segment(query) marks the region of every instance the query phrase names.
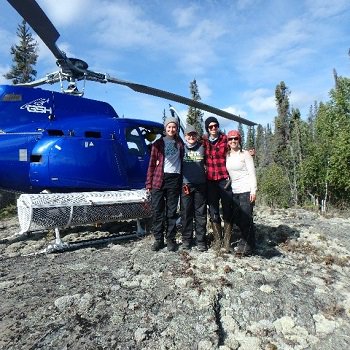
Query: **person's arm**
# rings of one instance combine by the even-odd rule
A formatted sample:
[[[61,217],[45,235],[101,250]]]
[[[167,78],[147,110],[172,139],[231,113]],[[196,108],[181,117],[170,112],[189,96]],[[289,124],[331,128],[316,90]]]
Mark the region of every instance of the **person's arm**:
[[[153,177],[157,163],[158,155],[157,157],[158,152],[157,143],[154,143],[152,146],[150,158],[147,172],[146,183],[145,185],[147,190],[151,190],[152,189]]]
[[[256,172],[253,158],[252,157],[247,150],[245,153],[245,161],[247,169],[249,174],[250,190],[250,200],[252,203],[255,202],[256,198],[257,185]]]

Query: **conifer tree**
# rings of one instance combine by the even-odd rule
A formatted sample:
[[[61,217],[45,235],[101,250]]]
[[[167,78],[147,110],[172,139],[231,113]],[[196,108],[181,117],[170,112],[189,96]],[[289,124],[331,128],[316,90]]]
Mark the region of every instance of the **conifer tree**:
[[[5,79],[11,79],[13,84],[25,83],[33,81],[35,79],[37,72],[34,68],[38,57],[37,53],[38,49],[38,43],[34,39],[31,33],[29,28],[24,20],[18,25],[17,30],[17,35],[19,39],[19,44],[11,46],[10,52],[12,56],[13,64],[9,72],[4,75]]]
[[[275,97],[277,108],[278,114],[275,120],[275,150],[274,157],[276,162],[280,164],[284,161],[285,154],[289,140],[289,124],[290,120],[289,99],[290,92],[283,80],[276,86],[275,93]]]
[[[249,150],[250,149],[256,148],[255,143],[255,128],[253,126],[249,126],[248,128],[246,141],[245,146],[245,148]]]
[[[238,124],[238,130],[241,135],[241,139],[242,145],[245,145],[245,135],[242,123],[240,121]]]
[[[255,145],[256,152],[255,157],[257,169],[263,165],[264,155],[266,154],[265,143],[264,129],[260,123],[257,127]]]
[[[200,136],[204,135],[203,134],[203,112],[195,107],[189,106],[189,109],[187,115],[186,123],[191,125],[194,126]],[[190,88],[191,98],[195,101],[199,101],[202,99],[201,98],[199,94],[198,86],[196,80],[194,79],[190,84]]]
[[[349,165],[350,153],[350,78],[338,77],[334,88],[330,92],[330,101],[326,103],[320,103],[315,121],[315,139],[309,146],[310,150],[307,158],[304,162],[303,178],[306,189],[311,197],[317,197],[325,203],[330,202],[334,204],[339,204],[349,202],[350,198],[350,169]]]

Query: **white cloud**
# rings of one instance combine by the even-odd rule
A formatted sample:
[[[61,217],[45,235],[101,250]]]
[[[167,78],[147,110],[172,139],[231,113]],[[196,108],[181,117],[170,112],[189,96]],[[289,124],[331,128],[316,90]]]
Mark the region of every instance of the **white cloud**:
[[[17,38],[17,37],[14,33],[10,33],[6,30],[0,28],[0,54],[2,55],[6,55],[10,56],[10,49],[12,45],[16,42]]]
[[[276,104],[275,100],[274,91],[273,91],[266,89],[257,89],[253,91],[249,91],[244,94],[244,97],[246,101],[246,104],[251,108],[253,112],[258,113],[262,113],[271,112],[276,110]]]
[[[208,80],[204,79],[196,79],[199,93],[202,101],[206,104],[205,100],[206,102],[212,94],[212,89],[210,88],[210,84]]]
[[[254,6],[254,2],[255,4],[256,0],[238,0],[237,3],[237,7],[240,11],[245,10],[245,9],[251,7],[249,6]]]
[[[10,84],[11,82],[4,77],[4,74],[8,73],[10,69],[10,66],[0,66],[0,84]]]
[[[239,116],[243,118],[245,118],[247,115],[246,111],[245,111],[239,107],[235,106],[227,106],[229,107],[221,108],[225,111],[232,114]]]
[[[350,5],[348,0],[339,0],[331,2],[327,0],[306,0],[305,3],[308,8],[308,11],[312,17],[319,19],[326,18],[334,16],[341,14],[345,11],[349,11]]]
[[[86,14],[88,13],[92,14],[98,3],[88,0],[62,0],[58,1],[46,0],[38,0],[39,5],[45,12],[48,16],[51,21],[55,26],[62,27],[68,25],[74,24],[78,21],[83,21],[87,19]]]
[[[199,9],[195,6],[191,6],[191,5],[188,7],[179,7],[175,9],[172,13],[173,20],[174,20],[177,27],[179,28],[183,28],[188,27],[193,25],[194,21],[196,21],[196,13]]]
[[[98,6],[94,14],[94,22],[95,29],[92,34],[94,39],[99,43],[106,45],[112,48],[128,48],[154,46],[157,39],[159,39],[166,34],[164,34],[164,29],[160,26],[147,19],[141,8],[137,6],[132,6],[127,3],[103,3],[104,6]]]
[[[301,59],[308,51],[301,45],[308,40],[310,36],[304,22],[298,19],[295,19],[285,24],[285,26],[281,27],[277,33],[266,36],[259,37],[254,43],[254,47],[247,61],[250,66],[260,65],[267,62],[272,65],[277,63],[286,66],[290,66],[289,59],[289,53],[293,53],[293,62],[298,55]]]

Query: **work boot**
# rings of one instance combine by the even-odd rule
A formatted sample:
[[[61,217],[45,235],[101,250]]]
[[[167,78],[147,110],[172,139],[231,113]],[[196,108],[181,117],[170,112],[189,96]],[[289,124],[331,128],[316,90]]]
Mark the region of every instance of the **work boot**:
[[[154,240],[156,241],[152,244],[151,249],[153,251],[158,251],[163,248],[165,247],[164,242],[163,240]]]
[[[223,251],[227,253],[229,253],[231,248],[231,238],[232,234],[233,224],[229,222],[224,222],[224,230],[223,247]]]
[[[207,247],[205,242],[203,241],[199,242],[197,242],[197,248],[200,252],[204,252],[207,251]]]
[[[249,256],[253,254],[253,250],[252,248],[245,239],[241,238],[238,243],[238,244],[234,250],[235,255],[238,257]]]
[[[186,241],[186,240],[182,242],[181,249],[184,250],[189,250],[191,249],[191,245],[190,241]]]
[[[177,248],[177,245],[175,240],[171,239],[167,239],[167,250],[171,252],[175,252]]]
[[[222,243],[222,232],[221,223],[218,223],[212,222],[213,235],[213,239],[212,246],[215,251],[219,251],[221,247]]]

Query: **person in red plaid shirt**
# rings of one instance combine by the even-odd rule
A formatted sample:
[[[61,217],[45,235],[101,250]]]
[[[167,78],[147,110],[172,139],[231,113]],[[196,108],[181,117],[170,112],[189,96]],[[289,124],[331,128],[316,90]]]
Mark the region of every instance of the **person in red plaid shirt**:
[[[219,122],[215,117],[211,116],[205,120],[205,128],[208,134],[204,138],[204,144],[206,151],[207,186],[208,192],[207,200],[209,207],[210,220],[212,225],[213,233],[213,243],[212,245],[215,250],[220,250],[223,244],[224,237],[231,237],[232,225],[232,192],[229,180],[229,175],[226,168],[227,139],[226,135],[221,132],[219,128]],[[222,230],[220,211],[220,201],[221,203],[224,225],[224,233]]]
[[[184,154],[184,144],[182,140],[178,135],[178,118],[170,117],[164,121],[165,136],[155,141],[152,146],[150,159],[147,174],[146,187],[151,193],[152,210],[153,214],[152,221],[152,230],[155,240],[152,246],[152,251],[158,251],[164,247],[164,216],[165,218],[167,250],[171,251],[175,251],[177,247],[175,238],[176,230],[176,215],[178,203],[182,185],[182,162]]]

